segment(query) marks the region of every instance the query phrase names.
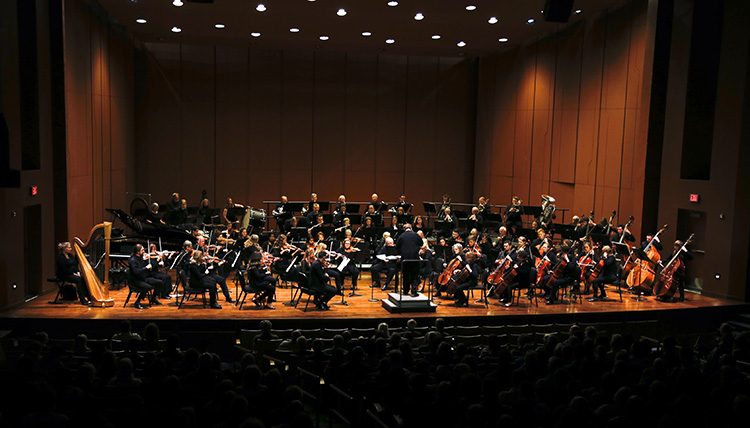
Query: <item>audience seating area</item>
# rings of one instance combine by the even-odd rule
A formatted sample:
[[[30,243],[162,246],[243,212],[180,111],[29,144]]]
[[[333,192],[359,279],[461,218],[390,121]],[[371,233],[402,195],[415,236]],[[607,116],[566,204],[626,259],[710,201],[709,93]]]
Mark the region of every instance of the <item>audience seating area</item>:
[[[399,320],[373,328],[274,330],[270,321],[261,321],[257,328],[237,331],[233,345],[225,346],[229,336],[207,335],[194,347],[185,347],[187,333],[163,334],[155,323],[149,323],[140,335],[132,332],[128,321],[106,338],[88,338],[84,331],[71,337],[50,337],[42,331],[25,338],[8,334],[0,340],[0,379],[9,398],[0,401],[0,426],[130,427],[140,425],[188,427],[297,427],[330,426],[382,427],[416,426],[445,427],[642,427],[745,426],[750,408],[750,331],[739,332],[727,323],[712,333],[689,333],[661,338],[657,322],[483,326],[450,326],[441,318],[429,326]]]

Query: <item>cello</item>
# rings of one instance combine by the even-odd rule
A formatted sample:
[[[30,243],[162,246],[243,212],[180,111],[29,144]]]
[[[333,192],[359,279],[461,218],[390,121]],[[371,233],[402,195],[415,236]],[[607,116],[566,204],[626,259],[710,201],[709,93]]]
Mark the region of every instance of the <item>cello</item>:
[[[634,265],[628,276],[626,281],[629,288],[648,293],[651,291],[653,282],[655,278],[655,273],[652,267],[660,261],[661,256],[653,245],[657,238],[662,233],[669,227],[666,223],[654,236],[643,251],[648,257],[648,261],[639,259],[635,261]]]
[[[567,257],[578,245],[580,241],[576,241],[572,246],[565,251],[561,253],[557,264],[552,272],[548,281],[546,285],[547,288],[550,288],[553,282],[561,277],[563,273],[569,262],[569,258]]]
[[[687,251],[687,245],[695,238],[693,233],[689,237],[669,262],[661,271],[658,280],[654,283],[653,292],[657,297],[663,299],[668,299],[673,296],[679,281],[681,280],[685,270],[685,262],[679,257],[682,253]]]

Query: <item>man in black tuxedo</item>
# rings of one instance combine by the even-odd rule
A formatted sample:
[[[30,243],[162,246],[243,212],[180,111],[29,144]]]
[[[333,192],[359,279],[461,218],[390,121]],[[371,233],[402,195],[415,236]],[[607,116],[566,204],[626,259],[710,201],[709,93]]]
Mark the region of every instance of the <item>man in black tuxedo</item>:
[[[326,257],[326,252],[322,251],[317,254],[317,260],[311,264],[311,270],[310,287],[319,297],[316,298],[316,305],[322,310],[328,310],[329,308],[327,303],[331,298],[337,294],[336,288],[328,284],[329,278],[325,271],[324,264]]]
[[[411,287],[410,293],[414,298],[418,295],[417,291],[419,279],[419,263],[403,263],[406,261],[416,261],[420,260],[419,254],[423,241],[418,234],[413,231],[411,224],[405,224],[403,227],[404,232],[399,237],[396,244],[397,251],[401,258],[403,270],[404,283],[402,288],[404,293],[408,292],[407,287]]]

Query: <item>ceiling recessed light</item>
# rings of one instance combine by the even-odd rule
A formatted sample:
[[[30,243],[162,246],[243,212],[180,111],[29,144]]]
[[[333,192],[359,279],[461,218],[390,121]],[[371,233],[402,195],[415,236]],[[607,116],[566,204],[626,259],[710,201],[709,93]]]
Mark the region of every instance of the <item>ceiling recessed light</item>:
[[[498,39],[499,42],[504,43],[508,42],[509,39],[507,37],[503,37]]]
[[[535,19],[533,18],[529,18],[526,22],[527,25],[534,25],[535,21]]]
[[[477,9],[477,6],[473,5],[467,5],[466,8],[467,11],[473,11]]]
[[[436,34],[434,35],[433,35],[430,37],[434,40],[438,40],[442,37],[440,35]]]
[[[293,27],[288,30],[293,33],[297,33],[301,30],[299,28]]]
[[[395,43],[395,40],[391,38],[389,40],[388,38],[385,42],[388,44],[392,44]]]
[[[341,17],[342,17],[348,14],[344,8],[340,8],[337,12],[337,15]]]
[[[494,17],[489,18],[488,23],[491,24],[496,24],[498,22],[498,18],[493,16]]]
[[[368,37],[372,35],[373,34],[369,31],[365,31],[361,33],[362,35],[363,36]]]
[[[172,3],[174,6],[179,7],[183,6],[185,4],[180,0],[174,0]]]
[[[414,19],[420,21],[424,19],[424,15],[421,13],[417,13],[414,17]]]
[[[329,40],[329,36],[325,35],[322,35],[318,38],[320,38],[320,40],[324,41]]]
[[[173,26],[171,30],[172,32],[177,33],[178,33],[182,31],[180,27],[174,26]]]
[[[256,38],[261,36],[261,33],[259,32],[252,32],[251,35],[252,37],[256,37]]]
[[[266,6],[265,5],[261,3],[256,6],[256,10],[259,12],[263,12],[267,10]]]
[[[215,28],[219,29],[223,29],[225,28],[225,24],[220,23],[216,23],[218,24],[215,24]]]
[[[466,46],[466,43],[463,41],[461,41],[457,43],[457,46],[461,48],[462,48]]]
[[[147,21],[146,19],[138,18],[140,19],[136,19],[136,22],[140,24],[144,24],[148,22]]]
[[[575,10],[574,14],[578,15],[582,13],[583,12],[582,9],[578,9],[576,10]]]
[[[388,6],[393,7],[397,6],[398,4],[398,2],[396,1],[389,1],[387,4]]]

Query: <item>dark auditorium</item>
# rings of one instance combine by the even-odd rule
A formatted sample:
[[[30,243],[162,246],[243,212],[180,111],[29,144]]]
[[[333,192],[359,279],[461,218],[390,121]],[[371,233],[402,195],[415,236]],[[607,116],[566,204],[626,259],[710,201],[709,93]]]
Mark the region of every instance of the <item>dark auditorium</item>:
[[[750,1],[735,0],[1,0],[0,11],[0,231],[7,241],[0,265],[0,428],[17,427],[407,428],[414,427],[501,428],[741,428],[750,418],[750,169],[743,165],[750,153]]]

